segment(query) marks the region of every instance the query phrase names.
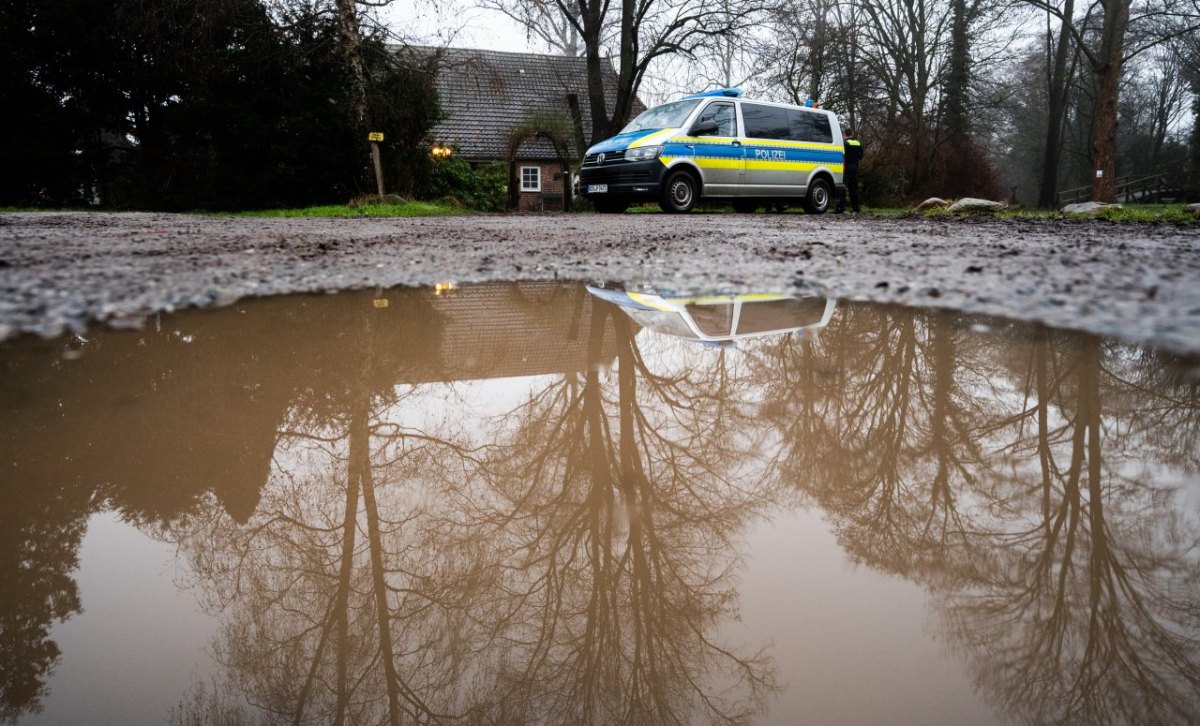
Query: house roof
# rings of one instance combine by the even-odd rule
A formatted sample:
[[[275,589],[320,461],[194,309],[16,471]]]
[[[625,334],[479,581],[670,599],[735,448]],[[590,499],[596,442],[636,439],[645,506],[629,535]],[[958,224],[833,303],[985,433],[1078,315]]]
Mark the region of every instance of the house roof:
[[[587,88],[586,59],[582,57],[504,52],[454,48],[413,48],[419,52],[441,53],[435,83],[445,118],[431,132],[431,141],[457,146],[461,157],[474,160],[506,159],[508,138],[514,128],[534,115],[559,114],[567,121],[571,118],[568,94],[577,95],[585,140],[592,138],[592,128]],[[541,139],[530,139],[518,149],[518,158],[556,160],[557,156],[549,143]],[[605,61],[605,84],[610,114],[615,101],[616,72]],[[634,115],[646,108],[635,99]],[[573,154],[582,155],[583,149],[572,149]]]

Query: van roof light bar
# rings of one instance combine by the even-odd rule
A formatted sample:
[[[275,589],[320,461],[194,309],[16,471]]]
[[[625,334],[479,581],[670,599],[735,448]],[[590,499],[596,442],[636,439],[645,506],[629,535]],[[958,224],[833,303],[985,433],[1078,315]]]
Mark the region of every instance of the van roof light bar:
[[[691,99],[711,97],[732,97],[736,98],[741,96],[742,92],[740,88],[725,88],[712,90],[686,96],[685,99]]]

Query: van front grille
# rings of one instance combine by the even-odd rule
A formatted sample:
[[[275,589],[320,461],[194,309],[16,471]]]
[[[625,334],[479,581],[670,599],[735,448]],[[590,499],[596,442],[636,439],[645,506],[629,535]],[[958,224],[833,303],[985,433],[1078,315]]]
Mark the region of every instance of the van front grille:
[[[624,161],[625,151],[621,151],[603,152],[604,157],[604,164],[608,164],[617,161]],[[586,154],[584,160],[584,166],[594,166],[599,165],[598,162],[599,153]]]
[[[607,158],[605,165],[598,168],[594,167],[586,170],[581,176],[581,183],[604,183],[615,184],[648,182],[653,181],[653,173],[651,169],[643,169],[626,171],[615,169],[607,169]]]

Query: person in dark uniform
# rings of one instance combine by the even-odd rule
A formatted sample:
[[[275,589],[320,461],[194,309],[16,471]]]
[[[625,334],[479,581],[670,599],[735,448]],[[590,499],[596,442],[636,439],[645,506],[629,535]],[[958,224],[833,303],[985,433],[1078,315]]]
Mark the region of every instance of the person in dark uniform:
[[[844,213],[847,194],[849,197],[852,210],[857,213],[861,211],[858,187],[858,165],[863,155],[863,145],[857,138],[854,128],[848,128],[845,133],[844,146],[844,188],[839,198],[835,213]]]

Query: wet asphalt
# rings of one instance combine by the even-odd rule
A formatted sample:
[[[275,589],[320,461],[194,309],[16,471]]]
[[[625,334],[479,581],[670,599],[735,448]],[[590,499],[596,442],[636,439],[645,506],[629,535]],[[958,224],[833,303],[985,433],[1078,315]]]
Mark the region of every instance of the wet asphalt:
[[[0,215],[0,340],[25,333],[52,336],[98,324],[135,325],[149,313],[226,304],[244,297],[453,282],[550,279],[618,282],[686,293],[785,292],[961,310],[1104,334],[1188,354],[1200,354],[1200,224],[1134,224],[1090,220],[892,219],[846,216],[698,214],[686,215],[509,215],[398,219],[280,219],[134,213],[4,213]]]

